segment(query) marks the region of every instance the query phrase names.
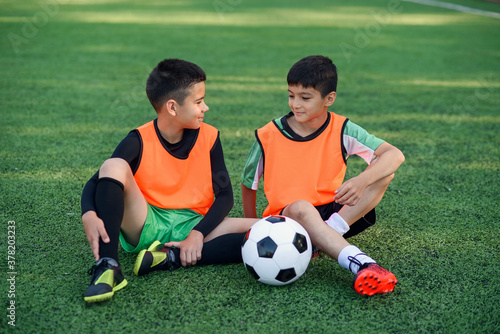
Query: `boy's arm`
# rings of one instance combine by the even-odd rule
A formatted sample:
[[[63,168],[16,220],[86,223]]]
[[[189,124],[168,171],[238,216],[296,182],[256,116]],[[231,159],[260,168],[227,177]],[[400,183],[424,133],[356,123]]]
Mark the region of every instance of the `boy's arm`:
[[[176,247],[180,249],[180,258],[182,266],[186,266],[195,265],[201,258],[204,238],[221,223],[224,218],[228,215],[233,206],[234,202],[232,186],[225,163],[220,138],[217,139],[210,153],[212,177],[212,186],[214,191],[215,199],[212,205],[204,217],[193,229],[184,240],[166,243],[166,247]]]
[[[247,218],[257,218],[256,207],[256,190],[251,190],[253,189],[247,188],[242,182],[241,186],[242,200],[244,217]]]
[[[241,177],[241,187],[243,210],[245,218],[257,218],[256,207],[256,191],[261,176],[263,172],[263,160],[261,147],[256,139],[249,152]]]
[[[205,237],[218,226],[231,210],[234,204],[233,190],[230,178],[225,163],[222,146],[219,138],[218,137],[210,153],[212,180],[212,186],[214,193],[215,200],[205,216],[193,229],[200,232]]]
[[[335,192],[334,200],[340,204],[350,205],[352,206],[358,203],[359,200],[367,187],[376,182],[390,175],[394,174],[401,164],[404,162],[405,158],[402,152],[394,146],[384,141],[374,152],[375,158],[363,172],[343,183]]]

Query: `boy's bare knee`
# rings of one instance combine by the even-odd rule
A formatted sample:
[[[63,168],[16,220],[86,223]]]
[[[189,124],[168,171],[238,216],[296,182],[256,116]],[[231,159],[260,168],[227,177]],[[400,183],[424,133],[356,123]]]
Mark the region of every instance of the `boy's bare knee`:
[[[309,202],[304,200],[298,200],[294,202],[287,206],[283,212],[283,214],[293,219],[299,220],[299,221],[305,216],[312,210],[315,210],[314,206]]]
[[[122,182],[123,183],[127,180],[127,175],[131,172],[129,164],[123,159],[119,158],[110,158],[105,161],[102,165],[99,171],[99,178],[105,177],[112,178]]]

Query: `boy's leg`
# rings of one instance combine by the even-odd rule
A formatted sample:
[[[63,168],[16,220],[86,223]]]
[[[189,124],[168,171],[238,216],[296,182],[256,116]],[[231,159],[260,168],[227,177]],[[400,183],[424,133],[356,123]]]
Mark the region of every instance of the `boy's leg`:
[[[313,205],[307,201],[299,200],[286,207],[283,211],[283,215],[287,216],[297,221],[305,228],[309,235],[313,244],[329,256],[337,260],[342,267],[356,274],[355,284],[354,288],[358,293],[363,294],[371,295],[375,293],[383,293],[392,291],[397,281],[394,275],[381,267],[371,258],[361,251],[355,246],[351,245],[336,231],[325,223],[319,213]]]
[[[208,236],[204,238],[201,260],[197,262],[197,265],[219,264],[241,262],[241,247],[245,233],[259,219],[231,218],[225,218]],[[155,242],[146,250],[140,252],[136,261],[134,268],[134,274],[141,276],[147,274],[153,271],[175,269],[181,267],[179,249],[163,247],[160,242]]]
[[[105,177],[99,179],[96,186],[95,197],[95,204],[97,217],[103,221],[106,232],[110,238],[106,244],[101,237],[99,240],[99,258],[111,258],[118,262],[118,239],[116,236],[119,234],[120,226],[123,216],[123,210],[124,204],[123,197],[124,189],[122,183],[112,178]]]
[[[97,302],[109,299],[113,296],[115,291],[119,290],[126,286],[127,282],[123,275],[118,260],[118,247],[120,228],[129,243],[138,243],[147,213],[147,204],[134,179],[128,163],[122,159],[110,159],[104,162],[99,172],[99,177],[95,197],[97,215],[103,222],[110,241],[106,243],[99,241],[99,253],[100,259],[91,271],[92,276],[91,283],[87,289],[84,299],[88,302]]]
[[[349,226],[348,224],[349,228],[347,232],[341,235],[346,239],[347,239],[356,235],[364,231],[368,228],[372,226],[376,223],[376,212],[375,208],[371,210],[365,215],[353,224]]]
[[[340,253],[349,243],[336,231],[326,224],[314,206],[307,201],[299,200],[289,205],[283,209],[282,214],[291,218],[297,221],[305,228],[309,235],[313,244],[320,249],[326,254],[336,260],[337,260]]]
[[[232,263],[242,262],[241,253],[241,247],[246,233],[254,223],[260,219],[246,218],[225,218],[204,240],[201,260],[197,263],[200,265]]]
[[[142,193],[136,183],[131,170],[128,164],[125,160],[118,158],[113,158],[105,161],[101,167],[99,174],[99,182],[108,179],[115,183],[123,185],[123,197],[119,196],[114,197],[119,200],[108,204],[107,206],[101,205],[107,213],[108,221],[103,221],[108,232],[108,225],[115,235],[109,235],[110,239],[114,240],[118,239],[120,230],[128,243],[132,245],[137,245],[147,216],[147,203]],[[100,205],[96,195],[96,206]],[[110,201],[114,200],[111,197]],[[118,224],[118,229],[115,228]]]
[[[236,233],[225,234],[215,238],[210,241],[204,243],[202,251],[202,257],[197,263],[197,265],[205,265],[220,264],[237,263],[242,262],[241,248],[246,232]]]
[[[382,179],[367,187],[365,191],[357,204],[353,206],[344,205],[342,209],[338,212],[347,223],[349,225],[351,225],[363,217],[370,211],[378,205],[386,191],[388,186],[393,178],[393,174],[387,177]]]

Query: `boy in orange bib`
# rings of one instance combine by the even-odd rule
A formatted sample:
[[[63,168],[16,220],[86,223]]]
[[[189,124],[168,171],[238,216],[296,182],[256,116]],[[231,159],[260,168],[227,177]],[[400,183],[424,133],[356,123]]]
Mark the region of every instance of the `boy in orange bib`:
[[[82,195],[82,220],[86,235],[97,263],[91,270],[92,278],[84,298],[88,302],[97,302],[109,299],[127,284],[118,261],[118,242],[128,252],[139,252],[133,272],[141,276],[155,270],[168,270],[198,264],[228,263],[241,261],[241,254],[233,249],[239,249],[244,234],[257,219],[226,218],[233,205],[232,187],[225,164],[218,130],[203,122],[205,114],[209,109],[204,100],[206,75],[203,70],[193,63],[177,59],[166,59],[155,67],[147,80],[146,93],[158,117],[130,132],[117,147],[110,159],[106,160],[95,175],[87,182]]]
[[[262,215],[280,214],[290,217],[302,224],[309,234],[314,245],[327,255],[337,260],[341,266],[352,271],[356,275],[354,287],[357,292],[364,295],[370,295],[392,291],[397,281],[393,274],[379,266],[374,260],[346,241],[348,237],[355,235],[375,223],[375,207],[380,201],[400,164],[405,160],[400,150],[386,142],[371,135],[345,117],[328,111],[336,97],[337,75],[336,67],[329,58],[321,56],[311,56],[302,59],[291,68],[287,76],[290,113],[269,123],[256,131],[256,140],[250,151],[241,179],[243,204],[245,217],[256,217],[256,193],[260,177],[264,175],[264,192],[269,204]],[[354,154],[361,156],[369,165],[362,173],[344,182],[347,158]]]

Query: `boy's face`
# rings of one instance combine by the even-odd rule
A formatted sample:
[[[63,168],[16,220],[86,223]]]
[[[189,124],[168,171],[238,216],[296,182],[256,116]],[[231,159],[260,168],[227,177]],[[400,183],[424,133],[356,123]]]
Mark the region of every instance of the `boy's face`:
[[[193,85],[190,89],[190,93],[185,99],[182,105],[176,103],[176,110],[179,122],[180,122],[182,127],[192,129],[196,129],[200,127],[203,121],[204,113],[208,111],[209,107],[205,104],[204,100],[205,94],[205,82],[200,82]]]
[[[300,85],[288,87],[289,99],[289,106],[294,115],[297,122],[302,123],[310,122],[316,120],[322,124],[326,119],[326,113],[329,106],[333,104],[336,96],[336,92],[331,92],[323,98],[321,97],[321,93],[317,90],[311,87],[304,87]]]

